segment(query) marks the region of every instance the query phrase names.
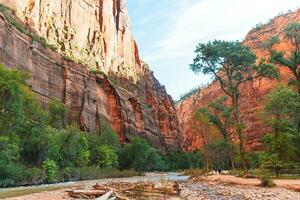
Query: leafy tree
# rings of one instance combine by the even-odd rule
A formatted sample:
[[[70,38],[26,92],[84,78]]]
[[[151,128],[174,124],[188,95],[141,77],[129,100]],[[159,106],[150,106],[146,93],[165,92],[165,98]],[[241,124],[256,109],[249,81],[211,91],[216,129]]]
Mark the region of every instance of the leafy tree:
[[[61,153],[62,158],[61,162],[61,166],[66,167],[79,167],[86,166],[89,162],[90,153],[88,147],[88,142],[87,137],[84,132],[80,131],[76,125],[72,125],[66,129],[62,136],[62,140]]]
[[[28,75],[26,73],[22,73],[14,69],[9,69],[5,68],[1,63],[0,65],[0,125],[2,132],[2,134],[6,134],[18,130],[22,124],[25,118],[23,110],[24,106],[24,97],[23,90],[26,86],[26,80],[28,79]]]
[[[50,125],[55,128],[57,129],[61,129],[64,128],[65,116],[67,110],[64,104],[61,102],[57,100],[54,99],[50,101],[49,108],[49,115],[48,120]]]
[[[232,121],[233,123],[232,114],[232,109],[226,106],[226,102],[228,98],[227,96],[223,96],[225,97],[217,98],[215,101],[211,102],[207,108],[201,108],[197,110],[196,115],[196,119],[201,119],[206,116],[210,122],[214,125],[221,134],[224,140],[224,142],[228,143],[229,146],[232,146],[233,142],[232,143],[230,132],[230,128],[232,128]],[[233,151],[233,149],[228,149],[228,154],[230,161],[232,169],[236,168],[235,167]]]
[[[16,181],[20,178],[20,172],[22,169],[21,165],[19,164],[20,162],[20,152],[19,143],[20,143],[19,139],[17,135],[11,135],[9,136],[0,136],[0,181],[8,178],[12,179]]]
[[[264,109],[267,116],[268,122],[272,125],[273,129],[273,134],[270,134],[264,137],[264,143],[267,149],[261,160],[263,167],[273,169],[274,169],[278,177],[280,169],[286,168],[292,166],[295,159],[296,143],[294,142],[297,137],[297,130],[298,118],[300,111],[300,95],[287,86],[279,85],[272,92],[267,95],[266,100],[266,104]]]
[[[46,173],[47,178],[46,178],[48,183],[50,183],[55,182],[57,175],[57,166],[55,162],[56,161],[50,160],[46,160],[44,161],[42,166]]]
[[[98,164],[96,165],[102,168],[116,167],[117,165],[117,156],[115,152],[112,148],[111,146],[107,145],[102,145],[97,148],[95,157],[93,158],[94,163]]]
[[[277,51],[275,47],[280,41],[278,36],[275,36],[266,42],[265,42],[263,46],[270,52],[270,60],[272,63],[279,64],[280,67],[287,67],[291,72],[294,77],[295,78],[289,82],[294,85],[298,88],[298,92],[300,95],[300,23],[296,22],[297,23],[292,23],[287,26],[284,31],[285,35],[284,39],[289,41],[292,46],[288,52],[282,51]]]
[[[278,77],[278,71],[273,65],[267,64],[262,61],[256,66],[256,55],[251,51],[249,47],[244,46],[239,42],[215,41],[205,44],[199,44],[196,49],[196,57],[190,67],[196,73],[201,73],[211,75],[218,81],[223,92],[230,97],[234,124],[235,126],[235,132],[239,138],[239,151],[242,163],[242,167],[245,173],[247,173],[247,165],[243,129],[244,125],[241,118],[239,104],[240,106],[240,87],[243,83],[254,80],[254,79],[264,77],[271,78]]]
[[[262,165],[262,167],[275,170],[276,176],[278,177],[281,169],[286,169],[295,168],[295,162],[293,161],[295,158],[295,147],[293,141],[295,139],[293,135],[291,133],[287,132],[280,132],[280,133],[277,137],[273,134],[269,134],[264,137],[263,141],[267,148],[265,152],[260,159],[260,161]]]

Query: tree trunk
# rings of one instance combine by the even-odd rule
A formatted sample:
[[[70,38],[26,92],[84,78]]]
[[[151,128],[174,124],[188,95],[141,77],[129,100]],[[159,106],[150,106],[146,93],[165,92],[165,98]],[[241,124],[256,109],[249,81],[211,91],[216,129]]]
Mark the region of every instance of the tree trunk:
[[[239,98],[237,93],[236,92],[233,96],[232,100],[233,102],[233,110],[235,125],[235,129],[237,134],[239,138],[239,150],[242,168],[244,174],[245,176],[248,172],[246,159],[246,155],[244,143],[244,137],[240,115],[239,106]]]

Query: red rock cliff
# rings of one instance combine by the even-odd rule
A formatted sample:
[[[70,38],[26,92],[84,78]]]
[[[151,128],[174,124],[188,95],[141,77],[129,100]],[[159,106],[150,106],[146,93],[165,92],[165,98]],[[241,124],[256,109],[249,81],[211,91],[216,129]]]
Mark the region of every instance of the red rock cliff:
[[[59,48],[58,52],[45,48],[41,44],[33,42],[31,37],[20,32],[6,21],[4,16],[0,14],[0,61],[9,67],[15,67],[21,70],[28,71],[31,75],[29,82],[32,89],[36,94],[41,103],[46,106],[52,97],[63,101],[68,109],[67,122],[76,121],[84,130],[91,131],[100,127],[101,121],[108,121],[118,134],[121,141],[126,141],[131,135],[138,135],[144,137],[154,146],[163,150],[178,149],[178,123],[175,109],[172,98],[167,94],[165,89],[155,78],[147,65],[140,61],[137,47],[131,36],[126,8],[126,2],[122,0],[60,0],[56,1],[36,0],[0,0],[4,4],[10,6],[18,17],[13,16],[18,23],[23,23],[51,43],[56,44]],[[94,65],[102,72],[96,76],[87,69]],[[67,55],[85,64],[79,64],[62,59]],[[84,49],[88,49],[88,54],[82,53]]]
[[[262,109],[265,95],[272,90],[277,83],[275,80],[267,80],[263,79],[242,85],[241,111],[243,119],[247,126],[245,130],[246,135],[245,140],[248,149],[257,150],[261,148],[261,136],[267,133],[270,129],[262,122],[260,112]],[[196,92],[192,96],[181,102],[176,106],[179,123],[182,135],[182,144],[184,149],[190,151],[201,147],[203,144],[202,138],[192,124],[195,124],[194,117],[194,111],[200,107],[206,106],[217,97],[224,95],[218,83],[219,82],[213,82],[204,90]],[[282,42],[274,47],[280,50],[290,51],[291,44],[283,38],[284,34],[283,31],[287,25],[293,22],[300,22],[300,9],[295,12],[280,16],[277,17],[261,27],[252,30],[246,37],[244,44],[252,48],[253,51],[257,54],[258,58],[268,59],[269,56],[268,52],[260,48],[261,43],[274,35],[279,35]],[[281,77],[281,81],[286,82],[292,77],[288,70],[284,68],[280,68]]]

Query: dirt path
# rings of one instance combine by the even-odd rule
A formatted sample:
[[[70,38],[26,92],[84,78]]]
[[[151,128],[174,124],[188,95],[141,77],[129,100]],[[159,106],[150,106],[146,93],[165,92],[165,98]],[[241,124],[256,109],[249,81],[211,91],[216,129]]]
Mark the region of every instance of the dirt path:
[[[233,183],[241,185],[249,185],[256,186],[260,184],[260,180],[256,178],[251,178],[247,179],[234,176],[230,175],[214,175],[210,176],[206,177],[208,178],[204,178],[208,181],[216,181],[229,183]],[[279,187],[300,187],[300,179],[290,180],[274,179],[274,183]]]

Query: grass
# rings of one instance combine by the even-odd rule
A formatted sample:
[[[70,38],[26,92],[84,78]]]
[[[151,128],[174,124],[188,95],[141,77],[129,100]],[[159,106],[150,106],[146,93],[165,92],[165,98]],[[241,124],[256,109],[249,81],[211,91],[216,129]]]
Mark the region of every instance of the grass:
[[[184,175],[189,176],[191,177],[189,178],[198,178],[203,176],[204,174],[205,176],[205,169],[189,169],[184,171]]]

